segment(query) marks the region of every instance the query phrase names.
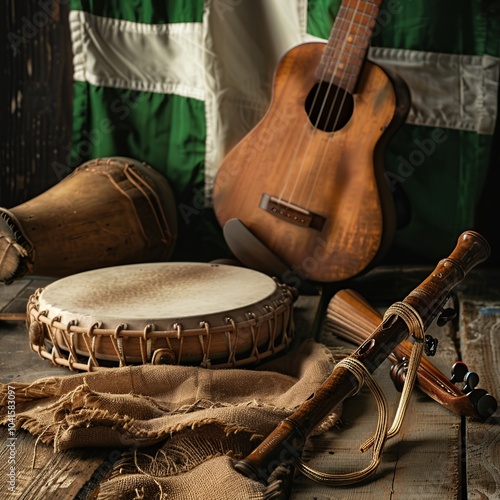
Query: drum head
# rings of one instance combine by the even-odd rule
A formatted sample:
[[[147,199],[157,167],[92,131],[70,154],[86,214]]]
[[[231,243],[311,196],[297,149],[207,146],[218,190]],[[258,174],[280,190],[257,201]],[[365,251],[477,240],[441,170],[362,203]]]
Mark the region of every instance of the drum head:
[[[193,317],[207,319],[224,311],[226,315],[241,309],[249,308],[272,295],[277,287],[273,279],[256,271],[226,265],[195,263],[150,263],[113,267],[85,272],[61,279],[47,286],[40,296],[40,310],[49,310],[54,316],[60,316],[62,324],[77,319],[80,326],[87,326],[99,320],[104,328],[114,328],[117,324],[124,323],[130,328],[144,328],[146,323],[152,323],[161,328],[170,328],[170,323],[180,321],[184,323]]]
[[[52,345],[59,347],[50,355],[53,362],[81,368],[81,364],[75,362],[79,355],[89,355],[94,368],[99,360],[119,360],[120,366],[129,362],[155,363],[160,353],[170,356],[176,364],[200,363],[204,366],[218,363],[225,367],[257,362],[286,348],[289,344],[293,333],[292,296],[288,287],[278,284],[271,278],[257,271],[228,265],[217,264],[168,262],[137,264],[93,270],[63,278],[36,292],[30,299],[28,316],[32,348],[45,358],[50,357],[38,332],[42,332]],[[63,351],[71,351],[71,357],[64,358]]]

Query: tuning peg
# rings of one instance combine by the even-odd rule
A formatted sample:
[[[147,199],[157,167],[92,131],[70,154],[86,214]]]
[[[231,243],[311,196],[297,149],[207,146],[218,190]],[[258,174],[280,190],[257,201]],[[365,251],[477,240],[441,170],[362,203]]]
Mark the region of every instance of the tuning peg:
[[[437,320],[437,325],[441,327],[443,326],[450,321],[454,320],[457,316],[457,311],[453,308],[447,308],[442,311],[442,312]]]
[[[450,380],[453,383],[461,382],[463,381],[465,376],[468,372],[468,368],[466,364],[460,361],[458,361],[452,366],[451,371],[452,376]]]
[[[474,389],[468,396],[479,415],[484,418],[491,416],[496,412],[498,405],[497,400],[484,389]]]
[[[484,418],[492,416],[496,411],[498,407],[498,404],[495,398],[483,389],[475,389],[469,395],[476,409],[480,416]]]
[[[476,387],[479,382],[479,376],[474,372],[467,372],[467,373],[464,378],[464,385],[462,389],[462,393],[463,391],[466,395],[472,392]]]

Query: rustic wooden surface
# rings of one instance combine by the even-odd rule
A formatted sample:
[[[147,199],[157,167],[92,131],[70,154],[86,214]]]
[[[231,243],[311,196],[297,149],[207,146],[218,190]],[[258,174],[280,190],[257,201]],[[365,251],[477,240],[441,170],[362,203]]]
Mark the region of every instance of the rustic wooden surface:
[[[387,444],[375,478],[360,485],[338,488],[324,487],[298,475],[294,481],[290,500],[363,499],[398,499],[483,500],[500,498],[500,420],[498,413],[484,423],[456,416],[416,389],[401,433]],[[460,327],[456,332],[451,324],[441,329],[433,325],[432,332],[440,341],[438,354],[432,361],[447,374],[453,362],[461,358],[481,376],[480,386],[497,396],[500,392],[500,377],[497,369],[500,353],[498,330],[500,326],[500,271],[472,272],[458,288],[461,305]],[[31,499],[62,498],[88,499],[99,482],[120,454],[118,450],[76,450],[55,454],[51,448],[35,441],[25,430],[16,434],[16,465],[18,476],[15,498]],[[311,466],[329,472],[353,470],[367,464],[370,456],[358,453],[359,444],[372,434],[375,428],[376,406],[369,393],[364,390],[345,404],[342,426],[310,440],[304,456]],[[14,381],[30,381],[48,375],[71,375],[67,369],[52,366],[29,350],[26,328],[22,321],[0,321],[0,382],[7,383]],[[347,284],[383,310],[394,301],[402,298],[427,275],[430,269],[381,269]],[[47,283],[43,278],[25,278],[8,286],[0,285],[0,313],[23,313],[28,298],[35,289]],[[299,297],[295,310],[298,334],[305,337],[312,334],[320,300],[318,296]],[[393,412],[400,394],[394,389],[388,373],[390,365],[387,361],[375,374],[384,390]],[[7,472],[7,448],[0,447],[0,473],[3,483],[0,498],[11,498],[4,485]],[[317,337],[328,346],[345,345],[321,327]],[[5,428],[0,428],[0,441],[4,443],[7,437]]]

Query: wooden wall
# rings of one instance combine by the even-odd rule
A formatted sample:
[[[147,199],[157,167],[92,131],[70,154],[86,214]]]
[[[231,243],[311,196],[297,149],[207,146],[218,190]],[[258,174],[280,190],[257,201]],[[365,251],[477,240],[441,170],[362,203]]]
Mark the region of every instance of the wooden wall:
[[[68,2],[62,2],[46,0],[3,0],[0,4],[0,23],[2,36],[1,53],[0,105],[2,124],[0,138],[0,206],[10,208],[44,191],[59,181],[52,164],[56,161],[63,163],[68,154],[71,140],[72,72],[72,59],[68,21]]]

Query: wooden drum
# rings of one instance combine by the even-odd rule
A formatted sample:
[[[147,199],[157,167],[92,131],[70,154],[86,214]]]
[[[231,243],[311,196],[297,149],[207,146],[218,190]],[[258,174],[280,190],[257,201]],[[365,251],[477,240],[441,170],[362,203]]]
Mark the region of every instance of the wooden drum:
[[[29,201],[10,209],[0,208],[0,281],[10,282],[26,274],[34,274],[61,277],[97,268],[144,262],[165,261],[171,256],[176,238],[177,226],[176,206],[172,191],[166,179],[151,167],[133,159],[121,157],[112,157],[93,160],[85,163],[55,186]]]
[[[34,293],[28,303],[27,318],[31,348],[44,358],[74,370],[92,370],[135,364],[163,364],[196,365],[209,368],[226,368],[255,364],[287,349],[293,337],[292,292],[288,287],[259,272],[244,268],[215,264],[169,262],[127,265],[90,271],[61,279]]]

